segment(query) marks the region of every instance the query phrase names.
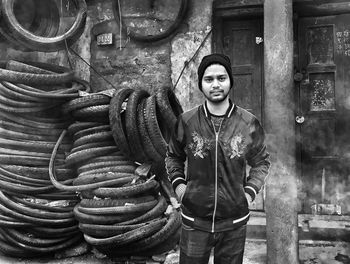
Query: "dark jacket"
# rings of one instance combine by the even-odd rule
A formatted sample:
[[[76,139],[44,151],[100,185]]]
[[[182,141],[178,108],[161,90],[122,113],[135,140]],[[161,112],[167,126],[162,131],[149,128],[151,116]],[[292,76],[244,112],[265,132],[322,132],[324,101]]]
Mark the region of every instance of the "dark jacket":
[[[175,189],[181,182],[187,185],[181,206],[183,223],[195,228],[211,232],[223,231],[233,229],[245,224],[249,218],[249,210],[245,192],[249,193],[253,200],[263,185],[270,165],[269,158],[264,141],[264,131],[256,117],[247,111],[231,103],[229,108],[222,122],[218,133],[215,132],[214,125],[211,120],[211,116],[205,104],[199,106],[180,115],[168,146],[166,161],[166,165],[169,178]],[[246,174],[246,163],[251,167],[247,178]],[[185,177],[185,164],[187,165],[186,172]]]

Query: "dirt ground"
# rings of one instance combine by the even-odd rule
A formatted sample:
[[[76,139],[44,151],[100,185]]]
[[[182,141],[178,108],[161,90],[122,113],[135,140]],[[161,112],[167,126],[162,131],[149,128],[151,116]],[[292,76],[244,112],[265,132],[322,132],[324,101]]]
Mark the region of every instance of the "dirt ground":
[[[52,264],[129,264],[155,264],[159,263],[170,264],[178,264],[178,250],[174,250],[168,254],[146,259],[136,258],[131,260],[113,259],[108,258],[104,255],[92,252],[75,257],[48,259],[49,258],[31,259],[32,260],[24,259],[11,258],[1,255],[0,256],[0,264],[41,264],[45,263]],[[311,241],[300,241],[299,252],[300,264],[350,264],[350,243],[339,242]],[[262,240],[247,240],[245,249],[244,264],[263,264],[267,263],[266,250],[266,241]],[[77,249],[75,249],[77,254],[79,250],[83,251],[87,250],[81,247]],[[213,264],[213,260],[212,256],[208,264]]]

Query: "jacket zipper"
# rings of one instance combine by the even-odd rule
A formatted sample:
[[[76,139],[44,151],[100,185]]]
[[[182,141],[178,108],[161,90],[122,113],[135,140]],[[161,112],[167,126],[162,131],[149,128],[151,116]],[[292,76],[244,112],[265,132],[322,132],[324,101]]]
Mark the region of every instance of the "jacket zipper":
[[[215,125],[211,119],[211,121],[215,134],[215,143],[216,141],[215,150],[215,194],[214,205],[214,209],[212,221],[212,230],[210,231],[214,232],[215,228],[215,219],[217,207],[217,200],[218,182],[218,164],[217,166],[218,160],[218,144],[219,134],[222,124],[223,120],[221,120],[218,131],[216,133],[215,126]]]

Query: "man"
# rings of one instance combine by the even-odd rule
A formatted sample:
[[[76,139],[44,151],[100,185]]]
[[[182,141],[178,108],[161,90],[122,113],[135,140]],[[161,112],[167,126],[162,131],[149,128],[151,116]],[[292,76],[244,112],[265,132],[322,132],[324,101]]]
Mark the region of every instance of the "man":
[[[180,245],[180,264],[195,264],[208,263],[212,247],[214,250],[214,264],[228,263],[232,264],[242,263],[246,233],[246,224],[249,218],[249,205],[254,199],[264,183],[270,165],[264,141],[264,131],[256,117],[250,113],[232,103],[228,96],[233,84],[233,79],[230,59],[222,54],[211,54],[203,58],[198,69],[198,85],[205,98],[204,104],[194,108],[180,115],[177,122],[168,146],[166,161],[166,165],[169,178],[181,202],[182,226]],[[246,175],[246,164],[251,166],[248,177]],[[187,168],[185,177],[185,164],[187,160]]]

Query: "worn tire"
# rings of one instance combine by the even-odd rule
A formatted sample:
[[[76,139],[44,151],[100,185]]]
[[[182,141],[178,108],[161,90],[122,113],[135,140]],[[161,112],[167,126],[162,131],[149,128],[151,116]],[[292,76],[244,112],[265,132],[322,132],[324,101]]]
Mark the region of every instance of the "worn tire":
[[[121,234],[135,229],[145,225],[145,223],[124,226],[106,225],[91,224],[79,223],[79,228],[83,233],[93,237],[100,238],[105,238]]]
[[[80,205],[76,205],[73,211],[75,216],[75,218],[80,222],[78,223],[92,224],[105,225],[109,224],[114,225],[120,222],[137,217],[137,214],[132,214],[112,215],[92,215],[83,213],[78,209],[80,209]]]
[[[84,96],[71,100],[63,105],[62,104],[63,112],[66,113],[77,110],[82,108],[91,106],[109,104],[111,99],[111,98],[105,95],[101,94],[91,94]]]
[[[108,146],[104,147],[97,147],[93,148],[85,149],[71,153],[66,157],[66,164],[69,166],[76,165],[85,161],[99,156],[108,154],[118,150],[115,146]]]
[[[83,173],[90,172],[94,170],[103,169],[107,167],[115,166],[134,165],[136,165],[134,163],[128,160],[124,160],[121,157],[119,161],[116,155],[116,160],[105,161],[93,162],[91,159],[91,162],[85,165],[79,166],[77,169],[77,171],[78,175]]]
[[[97,133],[111,131],[110,129],[110,125],[103,124],[97,123],[93,123],[97,125],[95,125],[86,127],[86,128],[81,127],[81,129],[77,131],[73,134],[73,141],[75,141],[82,137],[90,135]]]
[[[125,165],[111,166],[105,166],[101,168],[89,170],[89,171],[81,173],[78,174],[78,177],[84,177],[88,176],[92,174],[99,174],[118,173],[130,173],[134,174],[136,168],[134,164],[123,164]]]
[[[95,122],[81,122],[77,121],[73,123],[72,123],[67,129],[70,135],[72,136],[82,130],[93,127],[102,125],[101,123]]]
[[[103,248],[107,248],[111,249],[112,248],[116,249],[117,246],[128,244],[136,240],[140,240],[157,232],[163,227],[165,223],[165,219],[158,219],[160,220],[155,220],[145,225],[135,229],[122,234],[106,238],[95,238],[84,233],[85,240],[90,244],[95,246],[103,246]],[[98,250],[101,247],[97,247]]]
[[[124,30],[126,35],[130,37],[131,39],[142,42],[152,42],[161,40],[167,38],[173,34],[180,25],[182,21],[186,15],[189,0],[181,0],[181,2],[179,10],[177,16],[175,20],[170,26],[169,28],[156,35],[143,35],[139,33],[131,31],[130,31],[129,27],[124,24],[123,20],[120,16],[120,12],[118,2],[114,1],[113,4],[113,9],[115,20],[118,22],[122,22],[122,24],[117,26]]]
[[[119,179],[120,181],[120,186],[124,184],[128,184],[129,183],[134,179],[137,177],[134,174],[130,173],[119,173],[115,172],[117,173],[102,173],[90,174],[82,177],[78,177],[73,181],[73,185],[77,186],[82,185],[92,184],[94,183],[105,182]]]
[[[146,121],[144,116],[145,100],[146,99],[142,100],[137,109],[137,123],[139,130],[140,135],[142,140],[142,144],[144,148],[144,150],[147,156],[147,160],[150,161],[158,161],[162,160],[162,156],[158,153],[151,141],[149,134],[146,127]]]
[[[103,105],[99,105],[84,107],[71,112],[73,117],[77,120],[82,121],[94,121],[106,124],[108,124],[109,120],[108,116],[109,110],[109,104],[105,104]]]
[[[161,216],[164,213],[168,206],[166,201],[164,197],[162,196],[158,196],[158,202],[156,206],[155,206],[150,210],[144,214],[129,220],[119,223],[121,225],[127,225],[140,223],[148,221],[156,218]]]
[[[156,109],[156,101],[154,96],[151,96],[146,99],[145,104],[144,112],[143,112],[147,130],[153,145],[157,151],[161,156],[163,161],[165,159],[167,144],[164,139],[159,126],[158,123]]]
[[[33,34],[45,37],[51,37],[56,35],[59,29],[60,17],[58,8],[56,4],[52,5],[52,1],[42,0],[35,1],[39,7],[39,10],[35,9],[35,5],[33,6],[24,6],[25,8],[29,8],[34,9],[34,15],[31,24],[27,27],[30,32],[33,32]],[[1,33],[13,47],[22,51],[29,51],[31,50],[22,45],[14,38],[12,33],[3,22],[1,22],[0,31]],[[18,10],[19,14],[23,14],[23,8]],[[20,25],[25,21],[19,21]],[[15,5],[15,10],[17,10],[16,7]]]
[[[151,201],[155,200],[155,196],[146,195],[148,196],[133,197],[121,199],[82,199],[80,202],[80,207],[93,208],[111,207],[116,206],[123,206],[127,204],[139,204],[139,203]]]
[[[60,35],[52,37],[44,37],[33,34],[21,26],[17,20],[14,13],[14,6],[15,0],[2,0],[1,5],[2,21],[5,26],[13,35],[17,42],[26,47],[32,50],[47,52],[55,51],[66,48],[66,42],[68,46],[72,45],[80,36],[83,32],[85,26],[87,14],[87,6],[84,0],[76,0],[74,1],[77,6],[78,11],[76,15],[76,19],[70,29],[64,33]]]
[[[182,107],[177,98],[175,94],[171,88],[167,86],[163,86],[165,87],[158,88],[155,93],[157,106],[159,109],[159,113],[162,118],[162,121],[166,123],[168,128],[168,129],[172,130],[175,126],[175,124],[177,120],[177,118],[183,111]]]
[[[92,142],[96,143],[99,142],[112,141],[113,143],[113,139],[112,132],[110,131],[105,131],[107,132],[102,132],[88,135],[81,137],[74,141],[73,146],[74,147],[75,147],[82,145],[90,143],[88,142]]]
[[[123,187],[111,188],[99,188],[92,191],[97,197],[104,198],[108,198],[127,197],[148,193],[148,192],[158,190],[159,186],[158,182],[154,180],[150,180],[147,182]]]
[[[129,97],[125,114],[125,121],[126,133],[132,158],[140,163],[145,162],[148,158],[144,151],[139,131],[137,124],[137,109],[138,105],[141,100],[149,95],[148,91],[142,90],[138,90],[133,92]]]
[[[0,68],[0,79],[1,81],[5,81],[13,83],[19,83],[29,85],[56,85],[63,84],[63,83],[71,81],[73,78],[74,73],[70,70],[66,69],[63,73],[49,74],[38,74],[22,72],[15,71],[2,68]]]
[[[80,207],[79,210],[84,213],[94,215],[102,215],[100,214],[107,215],[112,215],[117,214],[115,215],[126,214],[133,214],[144,213],[154,207],[157,202],[156,200],[152,200],[152,201],[143,202],[143,203],[118,206],[104,207],[96,208]]]
[[[116,92],[110,102],[109,115],[109,120],[114,139],[119,149],[123,152],[126,157],[131,158],[131,153],[128,142],[125,129],[125,123],[123,120],[121,111],[123,102],[127,99],[134,90],[129,88],[122,88]]]

